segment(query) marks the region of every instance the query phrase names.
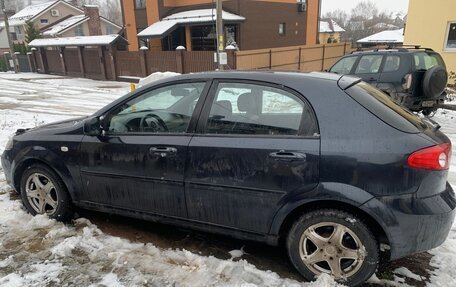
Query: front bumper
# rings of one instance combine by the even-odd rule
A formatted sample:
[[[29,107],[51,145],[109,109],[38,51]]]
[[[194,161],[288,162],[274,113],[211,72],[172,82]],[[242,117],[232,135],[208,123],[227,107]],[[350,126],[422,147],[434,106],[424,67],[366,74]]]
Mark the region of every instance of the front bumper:
[[[425,198],[417,198],[416,194],[399,196],[390,196],[374,198],[362,205],[362,209],[372,212],[385,231],[388,238],[391,249],[391,259],[396,259],[413,254],[426,251],[434,248],[442,244],[447,237],[452,226],[456,213],[456,199],[453,190],[448,183],[447,188],[444,192]]]
[[[12,170],[12,163],[11,154],[10,150],[5,150],[2,155],[1,158],[1,163],[6,179],[7,183],[12,186],[13,185]]]

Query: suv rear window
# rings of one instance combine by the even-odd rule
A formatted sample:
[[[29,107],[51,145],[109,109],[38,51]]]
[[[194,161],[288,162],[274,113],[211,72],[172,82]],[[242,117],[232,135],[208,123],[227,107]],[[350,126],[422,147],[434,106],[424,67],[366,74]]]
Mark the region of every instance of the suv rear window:
[[[442,59],[438,54],[434,53],[420,52],[416,52],[418,53],[414,53],[414,64],[415,70],[427,70],[434,66],[438,65],[439,66],[445,67],[445,65]]]
[[[361,105],[390,126],[407,133],[417,133],[427,128],[427,126],[419,117],[402,107],[381,91],[374,87],[364,82],[359,82],[359,83],[345,90],[345,92]]]

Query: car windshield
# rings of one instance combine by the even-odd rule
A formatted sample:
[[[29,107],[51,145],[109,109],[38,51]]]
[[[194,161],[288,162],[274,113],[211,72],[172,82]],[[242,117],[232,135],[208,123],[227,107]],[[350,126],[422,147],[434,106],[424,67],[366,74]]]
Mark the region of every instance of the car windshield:
[[[415,70],[427,70],[433,67],[434,66],[440,66],[445,67],[445,65],[442,59],[439,54],[435,53],[423,52],[416,52],[418,53],[414,53],[414,64]]]
[[[427,125],[417,116],[404,108],[395,102],[387,95],[378,89],[364,82],[361,82],[347,89],[346,92],[348,94],[356,101],[376,116],[386,123],[402,131],[410,133],[417,133],[421,130],[426,129]]]

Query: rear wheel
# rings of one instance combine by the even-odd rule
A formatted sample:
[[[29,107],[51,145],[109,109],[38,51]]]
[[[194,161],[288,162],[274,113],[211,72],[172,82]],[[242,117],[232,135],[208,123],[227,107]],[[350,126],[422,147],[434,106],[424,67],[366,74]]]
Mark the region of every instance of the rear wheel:
[[[52,218],[60,221],[64,221],[72,218],[73,214],[71,199],[65,185],[58,175],[46,166],[37,164],[31,166],[24,171],[21,180],[21,196],[23,203],[26,208],[32,215],[41,214],[45,214]]]
[[[375,271],[378,265],[378,260],[379,254],[377,241],[373,235],[364,223],[351,214],[342,211],[330,209],[311,211],[299,218],[291,228],[287,238],[287,249],[290,260],[298,271],[308,280],[314,280],[316,276],[325,273],[334,276],[337,281],[350,286],[355,286],[360,284],[367,280]]]

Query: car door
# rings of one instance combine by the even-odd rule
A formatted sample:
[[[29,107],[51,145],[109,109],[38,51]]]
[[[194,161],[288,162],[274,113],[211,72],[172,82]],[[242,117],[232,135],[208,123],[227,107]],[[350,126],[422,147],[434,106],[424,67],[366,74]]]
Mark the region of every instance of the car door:
[[[179,217],[187,217],[183,184],[184,169],[188,146],[197,120],[194,114],[199,114],[202,104],[202,97],[206,95],[209,84],[203,80],[195,82],[181,82],[153,88],[138,93],[118,105],[105,114],[103,120],[104,132],[100,137],[84,136],[81,146],[81,173],[82,183],[85,188],[84,200],[89,203],[96,203],[125,209]]]
[[[354,71],[354,75],[361,78],[366,82],[374,86],[378,85],[378,81],[381,73],[381,69],[383,65],[383,55],[374,54],[372,55],[365,55],[361,56]]]
[[[267,233],[276,211],[286,202],[292,198],[314,189],[319,182],[319,167],[320,141],[316,121],[311,107],[302,96],[282,87],[256,82],[234,81],[220,81],[213,84],[198,125],[198,132],[190,141],[185,182],[186,186],[186,196],[189,219],[252,232]]]

